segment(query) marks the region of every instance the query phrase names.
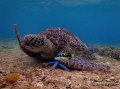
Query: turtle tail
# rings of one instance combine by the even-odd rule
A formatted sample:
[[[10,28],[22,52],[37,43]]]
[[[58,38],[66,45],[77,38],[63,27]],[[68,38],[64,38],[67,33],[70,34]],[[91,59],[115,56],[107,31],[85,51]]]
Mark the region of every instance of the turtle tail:
[[[18,41],[21,48],[21,42],[22,38],[20,36],[18,31],[17,24],[14,24],[14,30]]]
[[[90,63],[84,60],[77,57],[73,57],[75,58],[72,58],[68,60],[57,60],[66,66],[70,68],[81,70],[101,70],[106,71],[110,69],[110,67],[108,66],[103,65],[95,63]]]

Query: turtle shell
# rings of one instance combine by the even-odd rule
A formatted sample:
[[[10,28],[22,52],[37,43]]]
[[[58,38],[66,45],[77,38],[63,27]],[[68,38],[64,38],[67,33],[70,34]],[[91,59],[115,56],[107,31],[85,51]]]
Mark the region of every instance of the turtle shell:
[[[87,46],[83,43],[82,42],[80,39],[68,30],[63,28],[57,27],[53,28],[49,28],[45,30],[38,34],[41,35],[45,35],[47,39],[48,39],[57,47],[61,47],[66,46],[66,47],[71,49],[73,51],[78,52],[80,52],[78,53],[83,52],[87,50]]]

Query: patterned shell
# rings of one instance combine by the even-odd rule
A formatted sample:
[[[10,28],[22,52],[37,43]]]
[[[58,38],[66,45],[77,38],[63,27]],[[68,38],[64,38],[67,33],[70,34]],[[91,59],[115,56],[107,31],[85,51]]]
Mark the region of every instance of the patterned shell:
[[[83,43],[82,42],[79,38],[72,33],[70,31],[63,28],[60,28],[57,27],[53,28],[49,28],[45,30],[38,34],[41,35],[45,35],[47,38],[48,39],[57,47],[61,47],[66,46],[65,51],[72,51],[76,53],[73,53],[78,55],[88,50],[88,47]]]

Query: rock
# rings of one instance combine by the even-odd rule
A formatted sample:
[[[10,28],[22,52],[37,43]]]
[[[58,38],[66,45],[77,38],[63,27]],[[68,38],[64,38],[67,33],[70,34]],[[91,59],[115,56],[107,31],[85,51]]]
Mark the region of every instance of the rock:
[[[116,79],[114,77],[110,77],[110,80],[114,81]]]
[[[105,81],[110,82],[110,79],[105,79]]]

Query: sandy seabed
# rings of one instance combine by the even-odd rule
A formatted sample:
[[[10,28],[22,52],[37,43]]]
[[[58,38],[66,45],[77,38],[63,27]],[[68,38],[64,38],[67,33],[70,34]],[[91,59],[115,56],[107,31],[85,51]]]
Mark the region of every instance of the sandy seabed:
[[[101,71],[83,71],[76,70],[66,71],[62,69],[57,67],[55,70],[51,71],[48,70],[52,67],[49,64],[49,66],[44,62],[37,61],[37,60],[28,56],[20,50],[18,43],[16,39],[0,39],[0,89],[120,89],[120,61],[117,60],[110,57],[108,57],[96,55],[97,59],[98,60],[88,60],[91,62],[99,63],[103,63],[110,66],[111,68],[110,70],[105,72]],[[5,77],[8,76],[12,76],[10,75],[15,74],[19,75],[19,76],[18,80],[12,83],[4,80]]]

